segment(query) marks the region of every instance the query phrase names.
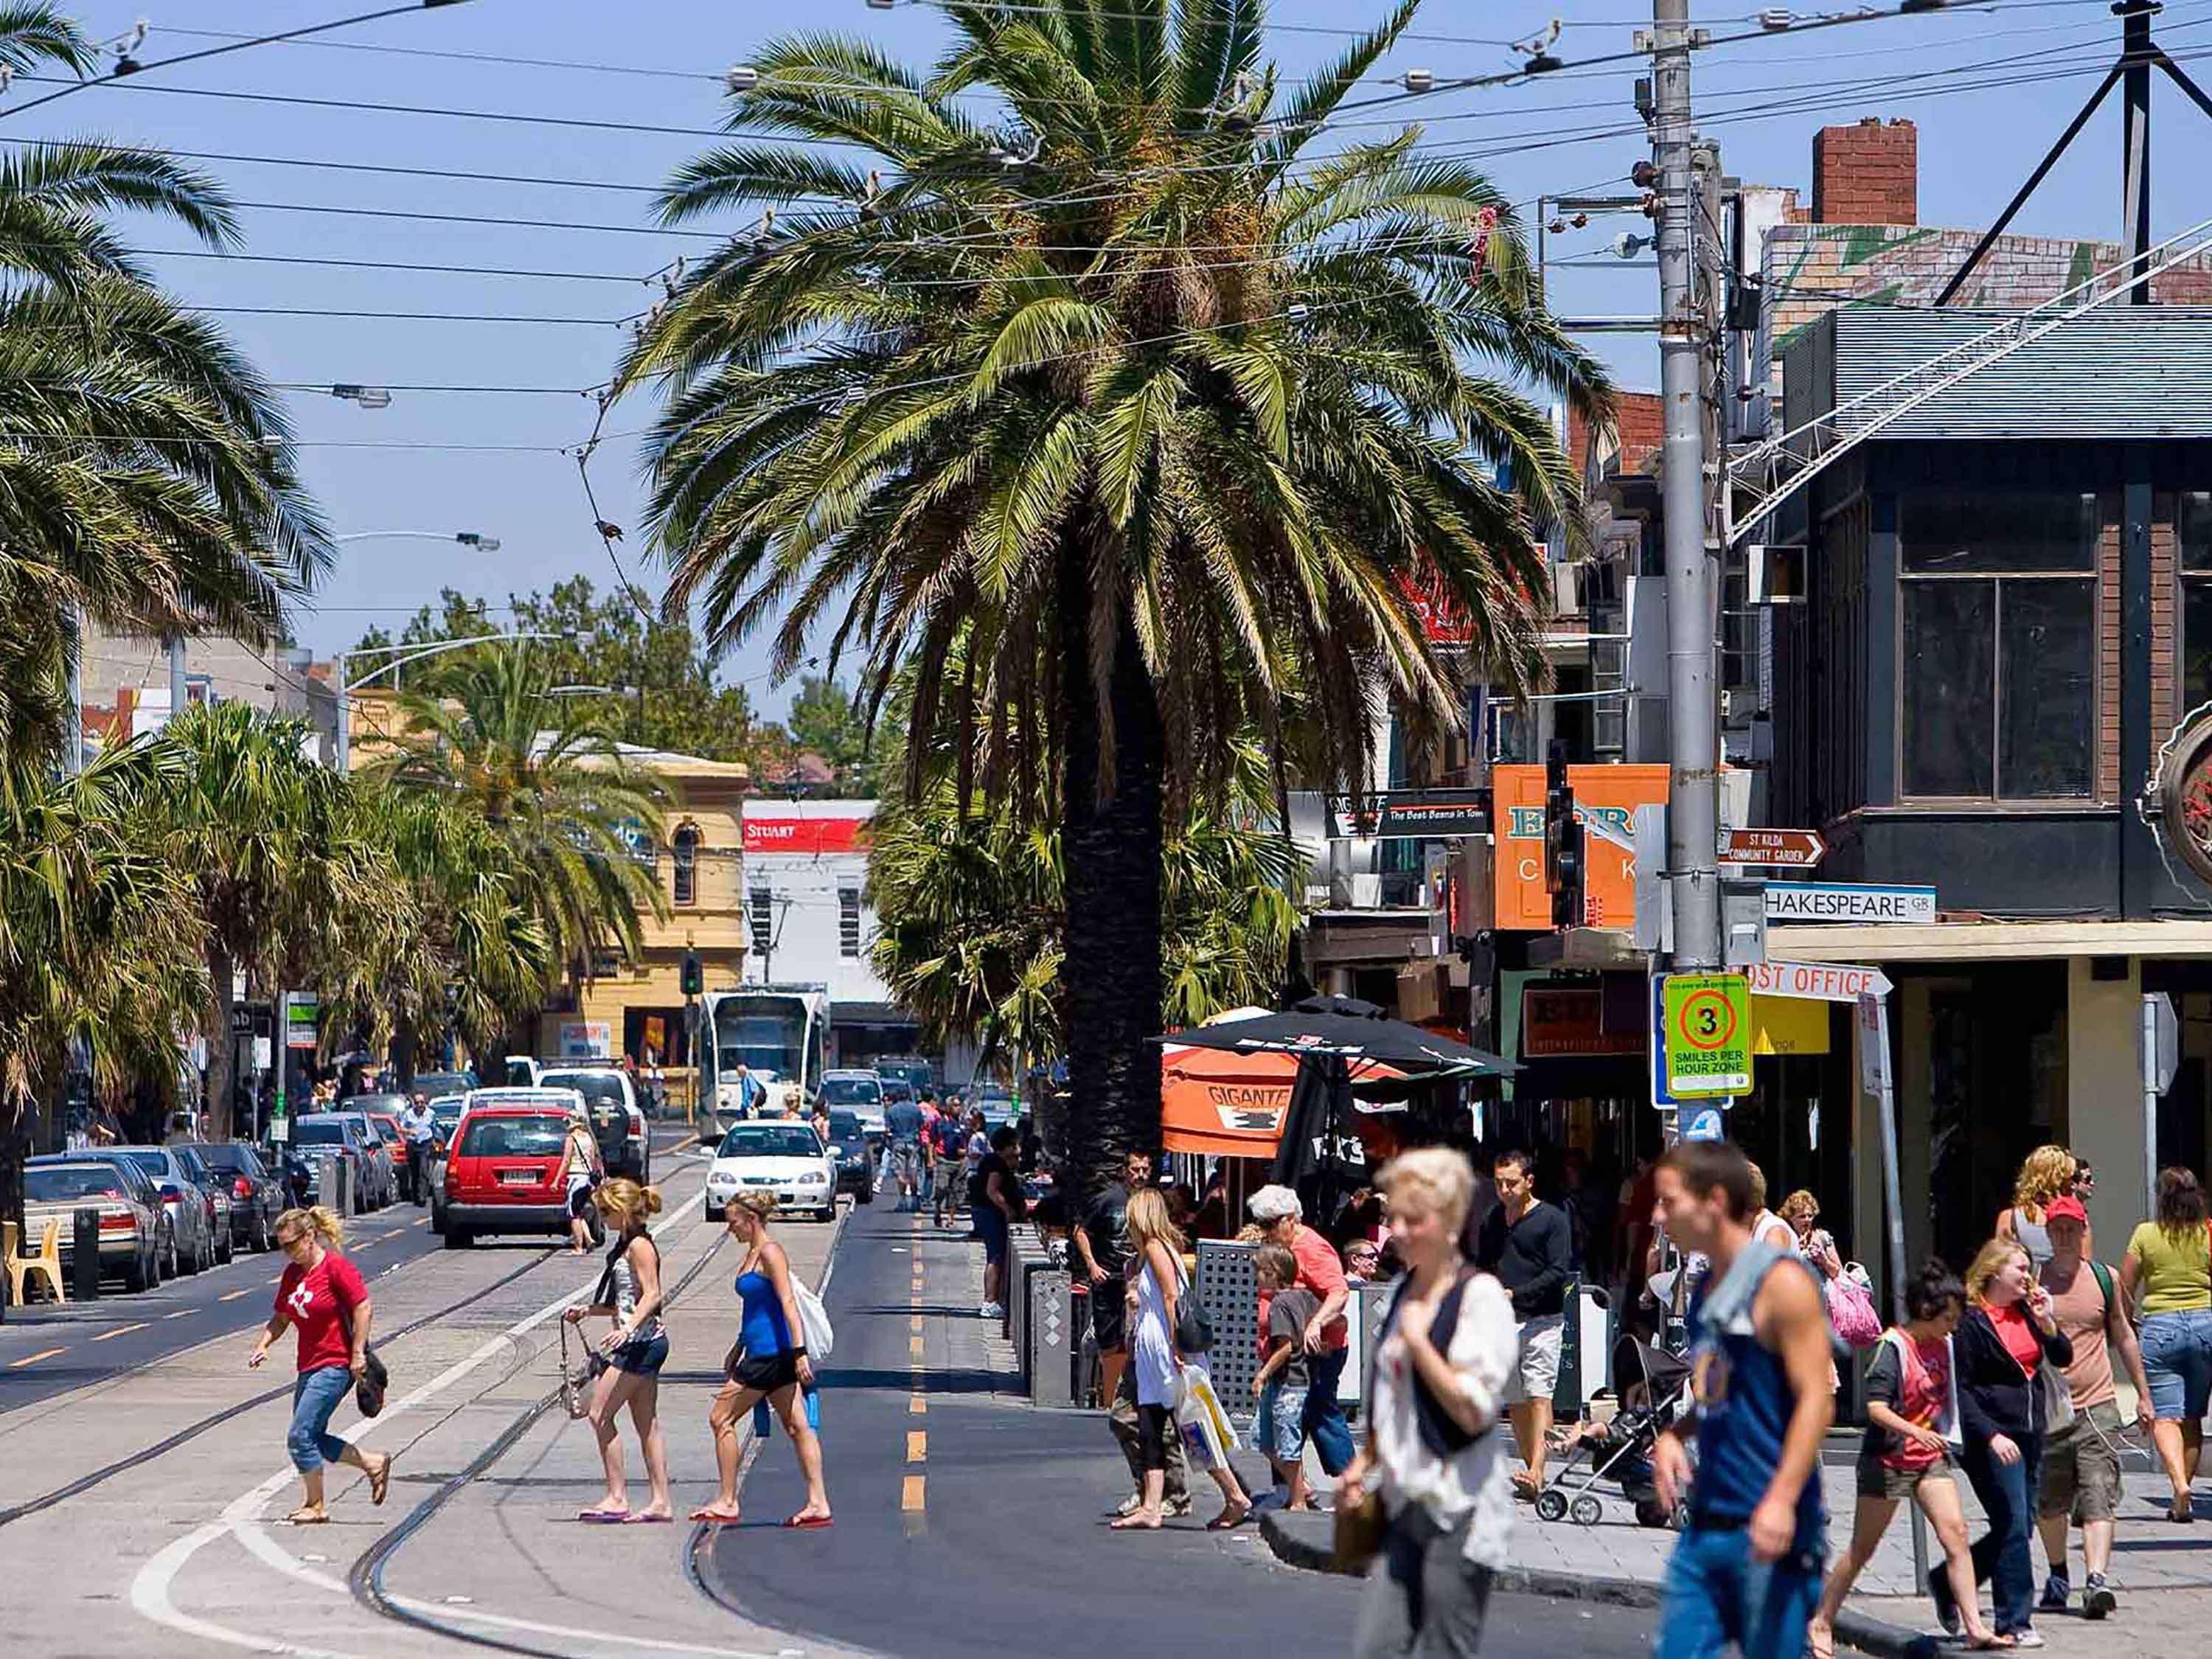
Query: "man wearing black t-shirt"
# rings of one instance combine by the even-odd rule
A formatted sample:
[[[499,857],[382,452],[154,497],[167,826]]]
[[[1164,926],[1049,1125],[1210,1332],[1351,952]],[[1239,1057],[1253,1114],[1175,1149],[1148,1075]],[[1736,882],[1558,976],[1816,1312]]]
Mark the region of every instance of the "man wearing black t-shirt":
[[[1526,1468],[1512,1478],[1522,1498],[1531,1498],[1540,1488],[1559,1362],[1565,1291],[1571,1273],[1572,1228],[1564,1211],[1535,1197],[1530,1155],[1510,1149],[1497,1156],[1493,1178],[1499,1203],[1480,1227],[1476,1266],[1495,1274],[1510,1295],[1520,1335],[1519,1361],[1508,1382],[1505,1401]]]

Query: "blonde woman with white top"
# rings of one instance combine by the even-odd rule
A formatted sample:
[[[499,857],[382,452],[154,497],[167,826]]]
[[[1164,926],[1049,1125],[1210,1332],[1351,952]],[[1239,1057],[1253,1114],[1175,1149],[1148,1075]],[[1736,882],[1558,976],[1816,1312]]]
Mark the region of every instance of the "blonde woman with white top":
[[[1407,1267],[1376,1353],[1367,1440],[1340,1480],[1340,1504],[1355,1502],[1372,1478],[1377,1478],[1386,1521],[1382,1547],[1371,1567],[1352,1647],[1358,1659],[1389,1659],[1413,1654],[1473,1655],[1479,1642],[1493,1575],[1505,1566],[1513,1505],[1500,1439],[1493,1431],[1519,1352],[1510,1298],[1495,1277],[1467,1267],[1459,1239],[1473,1189],[1473,1172],[1462,1155],[1433,1147],[1403,1154],[1382,1170],[1376,1184],[1386,1197],[1392,1241]]]

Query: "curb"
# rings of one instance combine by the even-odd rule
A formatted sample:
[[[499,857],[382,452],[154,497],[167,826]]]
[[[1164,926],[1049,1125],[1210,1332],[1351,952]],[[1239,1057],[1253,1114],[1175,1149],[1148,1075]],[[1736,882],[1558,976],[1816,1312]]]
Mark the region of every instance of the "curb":
[[[1576,1574],[1550,1570],[1513,1567],[1493,1575],[1493,1588],[1498,1591],[1632,1607],[1656,1608],[1660,1605],[1660,1586],[1645,1581]],[[1936,1638],[1847,1611],[1839,1615],[1835,1632],[1839,1643],[1881,1659],[1932,1659],[1940,1649]],[[1269,1510],[1261,1516],[1259,1529],[1271,1553],[1286,1565],[1305,1571],[1336,1573],[1331,1546],[1326,1540],[1304,1534],[1283,1524],[1281,1511]]]

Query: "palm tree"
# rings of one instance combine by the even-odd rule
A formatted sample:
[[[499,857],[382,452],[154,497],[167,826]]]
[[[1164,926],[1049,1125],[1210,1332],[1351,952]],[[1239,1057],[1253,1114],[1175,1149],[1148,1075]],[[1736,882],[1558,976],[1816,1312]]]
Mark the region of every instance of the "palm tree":
[[[236,246],[238,229],[227,198],[206,176],[158,152],[79,141],[26,144],[0,157],[0,607],[38,626],[0,656],[0,745],[49,752],[66,716],[57,689],[82,616],[136,632],[171,633],[214,629],[258,641],[279,627],[283,601],[325,566],[331,550],[326,530],[300,486],[277,395],[216,328],[170,301],[109,226],[117,213],[152,215],[216,249]],[[98,50],[46,3],[0,4],[0,63],[19,72],[54,66],[82,73],[97,65]]]
[[[168,854],[158,799],[180,779],[180,757],[166,745],[138,743],[112,750],[73,778],[34,763],[0,763],[0,1212],[20,1223],[20,1119],[34,1100],[57,1101],[64,1057],[79,1043],[89,1048],[99,1079],[112,1085],[132,1075],[175,1072],[177,1036],[197,1023],[203,1005],[202,929],[194,890]]]
[[[405,793],[427,793],[463,807],[485,824],[505,848],[516,897],[529,907],[558,970],[588,980],[597,951],[611,948],[634,959],[642,949],[641,915],[667,915],[669,905],[650,852],[663,840],[662,786],[575,703],[556,696],[550,656],[517,647],[453,653],[399,698],[402,739],[363,769]]]
[[[1053,0],[1022,8],[939,0],[956,44],[928,73],[907,69],[863,42],[815,34],[786,37],[752,56],[752,84],[731,94],[728,141],[680,169],[660,198],[670,222],[771,205],[776,218],[689,272],[618,370],[618,389],[655,386],[668,399],[647,443],[653,532],[671,568],[670,613],[697,605],[716,647],[772,626],[777,668],[794,670],[820,630],[863,648],[872,707],[907,660],[936,665],[965,637],[971,671],[921,678],[912,718],[924,732],[1041,698],[1060,786],[1073,1154],[1094,1173],[1158,1133],[1163,809],[1219,780],[1240,729],[1278,732],[1294,696],[1328,736],[1331,773],[1358,781],[1372,715],[1386,702],[1420,730],[1456,724],[1462,680],[1417,622],[1413,593],[1445,596],[1471,619],[1476,672],[1510,694],[1540,681],[1541,526],[1572,519],[1573,475],[1528,385],[1601,418],[1609,394],[1602,370],[1547,316],[1511,205],[1465,161],[1422,153],[1411,131],[1320,154],[1322,125],[1413,21],[1410,0],[1315,77],[1287,90],[1260,54],[1265,0]],[[994,130],[961,94],[999,99],[1007,119]],[[992,744],[983,781],[1028,757]]]

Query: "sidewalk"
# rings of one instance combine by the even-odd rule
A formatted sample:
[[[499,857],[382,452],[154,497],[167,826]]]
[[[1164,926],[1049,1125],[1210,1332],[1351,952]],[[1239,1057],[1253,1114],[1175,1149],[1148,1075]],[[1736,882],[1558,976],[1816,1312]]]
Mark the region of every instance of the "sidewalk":
[[[2200,1644],[2212,1626],[2212,1525],[2176,1526],[2163,1520],[2167,1490],[2163,1477],[2130,1468],[2123,1474],[2125,1492],[2112,1577],[2120,1609],[2100,1624],[2071,1615],[2039,1615],[2036,1623],[2054,1654],[2094,1659],[2171,1650],[2156,1644],[2188,1639]],[[1605,1515],[1595,1527],[1540,1522],[1527,1506],[1519,1507],[1513,1541],[1515,1568],[1501,1586],[1571,1597],[1655,1605],[1675,1534],[1639,1526],[1615,1486],[1599,1484]],[[1913,1585],[1911,1528],[1901,1509],[1847,1605],[1839,1635],[1853,1646],[1878,1654],[1923,1653],[1941,1633],[1929,1602]],[[1295,1566],[1326,1570],[1331,1534],[1328,1515],[1267,1516],[1262,1530],[1279,1558]],[[1824,1464],[1832,1547],[1840,1547],[1855,1504],[1851,1467]],[[1982,1513],[1964,1479],[1960,1480],[1972,1538],[1983,1530]],[[2078,1596],[2082,1579],[2078,1534],[2074,1540],[2071,1578]],[[2045,1568],[2039,1543],[2033,1547],[2039,1593]],[[1928,1542],[1933,1561],[1942,1562],[1931,1532]],[[2200,1485],[2199,1513],[2212,1505]],[[1580,1490],[1578,1478],[1565,1487],[1571,1496]]]

